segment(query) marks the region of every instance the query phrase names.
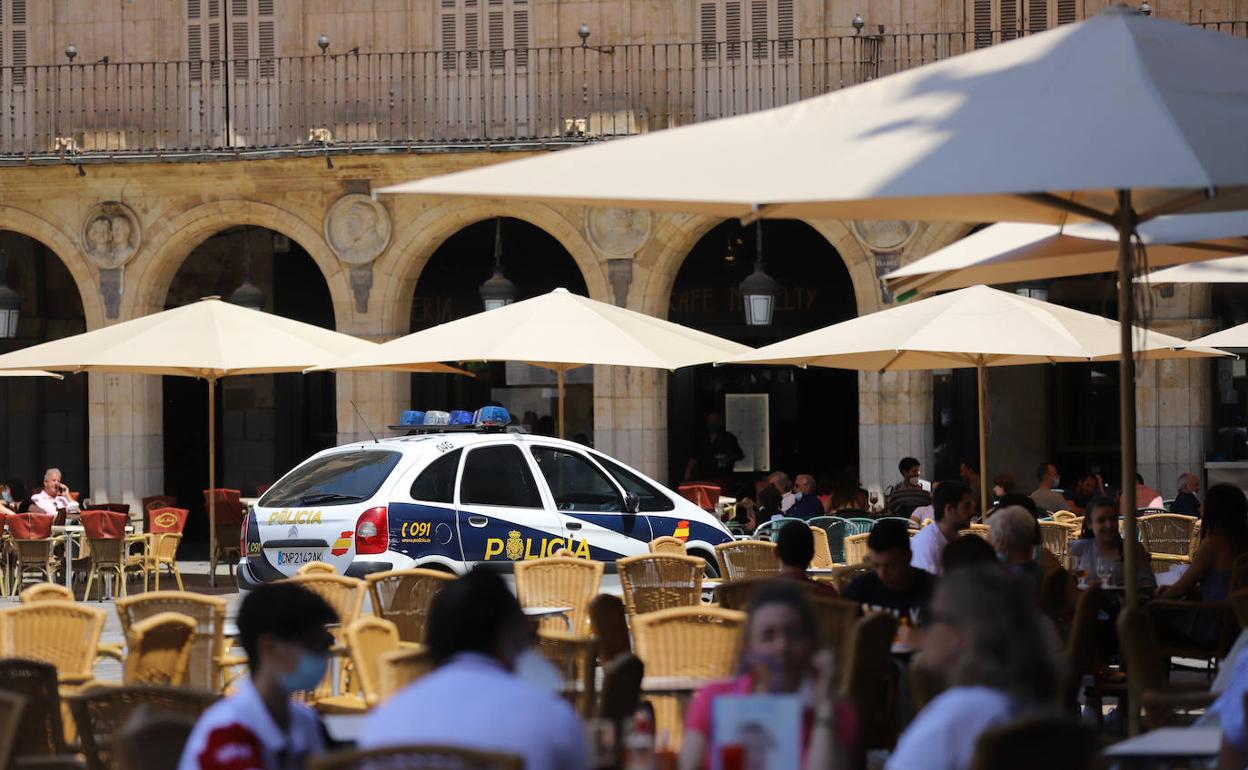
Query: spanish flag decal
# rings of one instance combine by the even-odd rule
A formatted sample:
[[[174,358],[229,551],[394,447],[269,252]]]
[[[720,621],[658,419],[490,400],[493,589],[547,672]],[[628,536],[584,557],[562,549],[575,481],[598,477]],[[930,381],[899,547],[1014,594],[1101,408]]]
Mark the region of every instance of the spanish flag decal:
[[[675,530],[673,536],[683,542],[687,541],[689,537],[689,522],[686,520],[682,520],[678,522]]]
[[[351,546],[351,537],[353,533],[350,531],[343,531],[338,539],[333,544],[330,551],[332,555],[337,556],[345,555]]]

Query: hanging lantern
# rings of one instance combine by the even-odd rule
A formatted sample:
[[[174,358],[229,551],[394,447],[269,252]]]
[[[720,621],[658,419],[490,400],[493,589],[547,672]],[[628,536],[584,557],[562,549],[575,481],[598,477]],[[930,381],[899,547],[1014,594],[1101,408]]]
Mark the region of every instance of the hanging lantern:
[[[744,306],[746,324],[750,326],[770,326],[773,320],[776,298],[780,288],[778,283],[766,273],[762,253],[762,231],[761,221],[756,223],[756,258],[753,272],[742,281],[740,288]]]
[[[12,338],[16,337],[21,304],[20,296],[7,285],[7,276],[8,258],[7,251],[0,249],[0,338]]]
[[[480,285],[479,292],[486,311],[497,309],[513,303],[517,295],[516,285],[503,275],[501,263],[502,250],[501,241],[501,217],[496,222],[494,250],[494,267],[492,276]]]

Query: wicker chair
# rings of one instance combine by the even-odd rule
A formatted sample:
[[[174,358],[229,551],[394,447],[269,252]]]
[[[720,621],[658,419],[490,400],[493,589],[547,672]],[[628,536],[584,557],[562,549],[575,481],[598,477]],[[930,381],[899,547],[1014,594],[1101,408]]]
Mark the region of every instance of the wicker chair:
[[[539,629],[536,648],[560,673],[566,697],[583,719],[593,719],[596,706],[596,668],[597,646],[596,640],[563,631]]]
[[[847,520],[839,516],[820,516],[810,519],[809,524],[813,527],[817,527],[824,530],[826,534],[831,558],[834,564],[844,563],[844,542],[847,532]]]
[[[18,597],[20,603],[25,604],[46,601],[65,601],[72,602],[76,600],[74,594],[69,588],[57,583],[39,583],[23,590]]]
[[[1161,650],[1152,618],[1146,608],[1127,607],[1119,612],[1116,625],[1125,663],[1129,696],[1128,722],[1130,735],[1136,735],[1143,726],[1149,730],[1162,725],[1178,712],[1209,707],[1215,697],[1207,688],[1198,689],[1173,685],[1169,680],[1169,658]]]
[[[374,613],[394,623],[397,627],[402,641],[415,644],[424,644],[428,614],[434,596],[447,583],[454,579],[454,575],[436,570],[415,568],[417,569],[393,570],[371,574],[366,577],[366,583]]]
[[[150,496],[142,498],[141,503],[143,512],[142,523],[142,531],[146,533],[151,531],[151,513],[156,510],[163,508],[172,508],[177,506],[177,498],[169,495],[160,495],[156,496]]]
[[[1051,513],[1050,519],[1057,522],[1068,523],[1077,518],[1083,518],[1068,510],[1062,510]]]
[[[814,557],[811,563],[811,567],[819,569],[831,569],[834,565],[830,548],[830,544],[827,532],[822,528],[811,525],[815,548]]]
[[[650,541],[649,546],[649,553],[668,553],[682,555],[686,555],[687,553],[685,542],[673,536],[663,536]]]
[[[861,606],[858,602],[812,594],[809,598],[816,619],[818,630],[818,641],[820,646],[830,648],[836,656],[836,660],[842,660],[849,647],[852,634],[861,615]]]
[[[0,656],[48,662],[57,668],[60,683],[65,686],[81,685],[93,679],[93,668],[105,619],[105,612],[101,609],[65,601],[45,601],[31,604],[21,604],[0,610]]]
[[[1056,521],[1051,520],[1047,521],[1039,521],[1041,545],[1055,556],[1061,563],[1065,563],[1069,552],[1070,534],[1070,525]]]
[[[1056,767],[1065,770],[1091,770],[1098,766],[1099,740],[1095,732],[1073,718],[1051,717],[1037,717],[1017,721],[986,730],[977,739],[970,770],[997,770],[1004,767],[1013,770],[1049,770]]]
[[[843,551],[845,559],[845,563],[851,565],[865,563],[868,553],[867,541],[869,537],[870,533],[860,533],[847,536],[844,540]]]
[[[875,519],[859,516],[847,517],[843,517],[846,523],[845,528],[845,535],[848,536],[858,534],[863,534],[871,531],[876,523]]]
[[[0,691],[0,767],[9,768],[17,737],[17,733],[28,699],[19,693],[15,693]]]
[[[632,651],[631,639],[629,633],[626,608],[623,600],[619,597],[608,594],[600,594],[590,602],[589,611],[592,632],[598,643],[599,665],[604,665],[618,656]]]
[[[716,679],[730,676],[736,671],[742,645],[746,616],[743,612],[711,607],[684,607],[637,615],[633,622],[636,654],[644,662],[646,677],[687,677],[703,679]],[[671,741],[670,747],[679,750],[682,710],[677,698],[670,696],[659,696],[651,699],[655,709],[656,734],[666,731]]]
[[[1197,517],[1166,513],[1156,513],[1138,517],[1137,521],[1144,548],[1150,555],[1153,562],[1189,563],[1196,544],[1196,526],[1199,521]]]
[[[855,579],[860,576],[871,572],[873,568],[869,565],[864,563],[857,563],[834,567],[833,571],[827,579],[836,589],[839,592],[843,592],[845,588]]]
[[[644,554],[636,556],[623,558],[616,561],[626,611],[630,618],[646,613],[670,608],[696,606],[701,602],[701,586],[705,563],[701,558],[668,554]]]
[[[858,712],[861,726],[860,742],[865,749],[891,748],[895,742],[897,733],[896,706],[896,669],[891,658],[890,648],[897,626],[897,619],[886,613],[874,613],[859,620],[853,630],[847,654],[843,658],[843,666],[841,670],[843,694],[853,700]]]
[[[514,569],[517,597],[522,607],[571,607],[567,622],[558,616],[540,619],[539,629],[553,630],[568,629],[578,636],[588,635],[590,631],[588,604],[598,593],[604,566],[604,562],[564,557],[550,557],[542,559],[527,560],[516,563]]]
[[[94,686],[68,699],[90,770],[106,770],[118,764],[113,756],[114,742],[117,734],[137,711],[146,707],[157,711],[163,715],[175,715],[193,720],[205,711],[217,698],[213,693],[189,688],[149,685]]]
[[[341,628],[345,628],[359,617],[366,591],[367,584],[362,580],[333,574],[313,573],[288,578],[287,582],[295,583],[321,596],[335,611]]]
[[[977,536],[987,541],[989,540],[989,526],[984,524],[972,523],[967,530],[963,531],[962,535],[972,535]]]
[[[177,563],[177,553],[183,534],[174,532],[162,532],[144,534],[145,547],[143,553],[135,556],[128,556],[125,567],[126,571],[139,570],[143,575],[144,592],[148,590],[150,576],[154,583],[154,590],[158,591],[162,567],[173,576],[179,591],[185,590]]]
[[[66,742],[61,697],[59,692],[55,665],[40,661],[8,658],[0,660],[0,691],[20,695],[26,699],[12,749],[12,757],[15,766],[20,767],[20,759],[37,758],[46,762],[54,757],[70,767],[75,760]]]
[[[121,624],[123,635],[128,634],[131,626],[145,619],[162,613],[173,612],[192,618],[197,625],[191,645],[184,685],[208,691],[219,691],[226,683],[223,673],[228,667],[246,664],[245,657],[230,657],[224,634],[224,627],[228,605],[224,598],[191,593],[170,591],[158,591],[120,599],[115,604]]]
[[[100,581],[98,597],[103,600],[105,575],[115,576],[117,586],[114,590],[123,598],[126,593],[124,566],[127,561],[125,550],[125,529],[129,522],[128,514],[110,510],[85,510],[81,514],[85,537],[89,547],[89,570],[87,583],[84,593],[84,600],[90,598],[92,582],[98,577]]]
[[[356,619],[347,626],[343,634],[360,692],[320,696],[315,699],[314,705],[321,713],[362,713],[381,701],[380,667],[383,654],[400,650],[400,638],[398,630],[394,623],[378,617],[367,616]]]
[[[407,686],[434,669],[434,662],[427,650],[415,648],[403,648],[382,653],[379,670],[379,698],[382,703]]]
[[[804,520],[793,517],[782,516],[758,524],[753,535],[754,539],[759,540],[767,540],[774,542],[781,528],[787,524],[795,521],[804,522]]]
[[[180,685],[185,677],[196,629],[196,620],[180,613],[163,612],[144,619],[130,626],[127,631],[127,652],[123,667],[123,683],[127,685]]]
[[[177,766],[197,719],[193,717],[164,711],[152,706],[144,705],[135,710],[123,727],[114,734],[113,762],[118,770],[168,770]]]
[[[762,577],[777,574],[778,564],[775,554],[775,544],[768,541],[746,540],[721,543],[715,546],[715,550],[721,578],[725,580],[739,580],[754,577]]]
[[[337,574],[337,570],[331,565],[325,562],[318,561],[314,561],[303,565],[296,571],[296,575],[322,574]]]
[[[233,564],[228,557],[232,554],[241,559],[240,543],[242,523],[246,513],[241,502],[241,490],[219,488],[215,490],[203,490],[203,501],[205,511],[209,510],[210,498],[215,496],[215,550],[210,556],[210,581],[214,586],[217,566],[221,560],[225,559],[229,573],[233,576]]]
[[[51,529],[55,517],[47,514],[29,513],[5,517],[9,527],[8,545],[15,561],[12,588],[14,595],[21,591],[28,574],[40,575],[43,581],[52,582],[62,562],[55,554],[55,546],[63,540],[63,536],[51,536]]]
[[[420,768],[424,770],[525,770],[524,757],[509,754],[486,752],[448,746],[422,745],[412,745],[357,751],[343,751],[311,758],[308,763],[308,770],[378,770],[382,768]]]

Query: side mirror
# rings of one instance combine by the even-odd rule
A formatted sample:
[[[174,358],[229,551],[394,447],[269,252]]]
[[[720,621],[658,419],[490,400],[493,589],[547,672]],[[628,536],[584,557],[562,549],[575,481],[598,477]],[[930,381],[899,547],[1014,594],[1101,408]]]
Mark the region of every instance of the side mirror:
[[[640,508],[640,498],[635,494],[630,492],[625,494],[624,503],[625,511],[630,514],[637,514]]]

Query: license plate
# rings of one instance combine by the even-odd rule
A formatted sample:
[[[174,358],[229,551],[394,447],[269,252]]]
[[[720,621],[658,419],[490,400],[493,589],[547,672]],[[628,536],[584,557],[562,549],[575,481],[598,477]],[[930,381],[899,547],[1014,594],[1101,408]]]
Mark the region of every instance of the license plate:
[[[294,549],[276,549],[276,566],[299,566],[313,562],[323,561],[324,549],[308,548],[298,548]]]

